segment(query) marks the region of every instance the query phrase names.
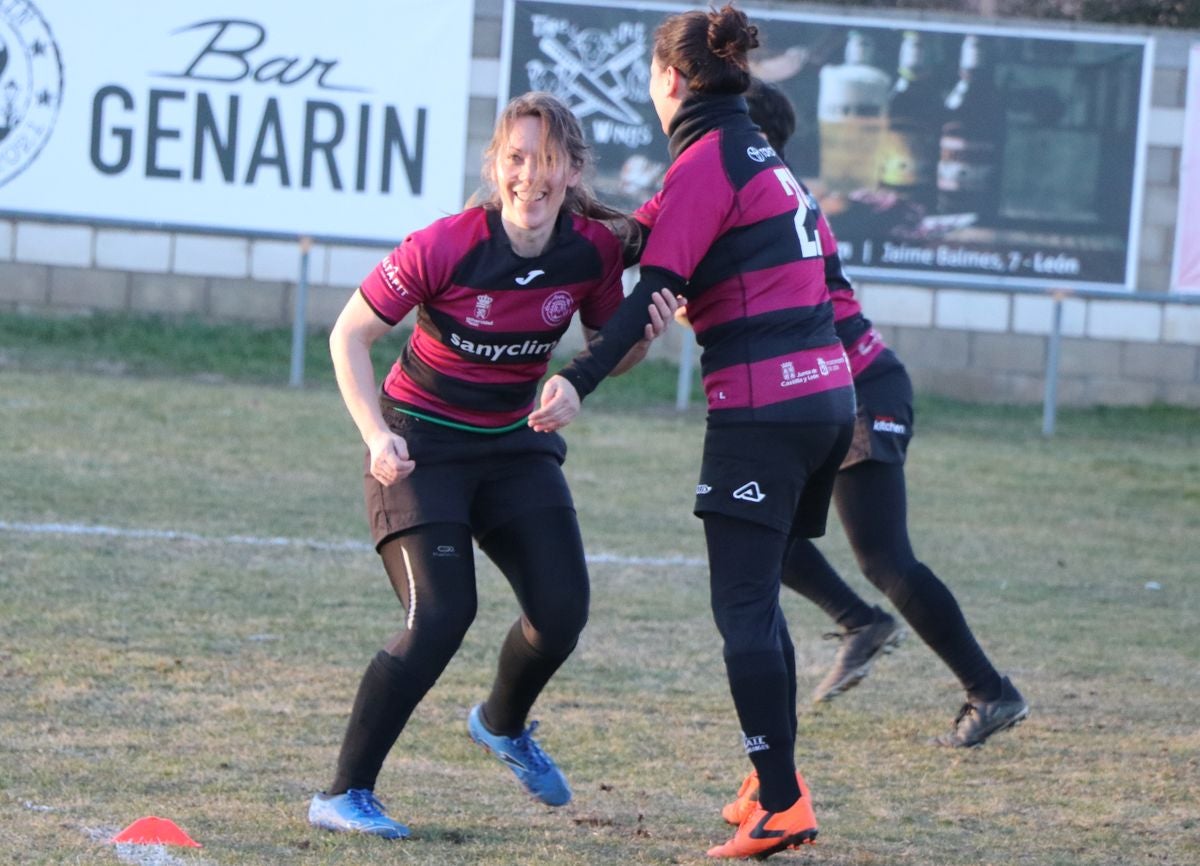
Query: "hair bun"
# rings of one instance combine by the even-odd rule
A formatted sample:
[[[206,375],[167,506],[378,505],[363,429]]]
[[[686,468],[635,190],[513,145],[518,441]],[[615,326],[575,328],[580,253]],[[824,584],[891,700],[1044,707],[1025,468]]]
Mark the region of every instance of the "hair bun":
[[[746,62],[744,55],[750,50],[759,46],[757,27],[750,24],[746,15],[731,4],[727,4],[718,11],[710,11],[707,38],[708,49],[716,56],[724,60],[733,62],[743,68]]]

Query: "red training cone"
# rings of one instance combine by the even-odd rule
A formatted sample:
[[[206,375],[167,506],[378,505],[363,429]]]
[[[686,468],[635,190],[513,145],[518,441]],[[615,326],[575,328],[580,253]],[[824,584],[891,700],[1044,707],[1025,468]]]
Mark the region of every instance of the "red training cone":
[[[187,833],[169,819],[149,816],[137,820],[112,838],[112,843],[159,845],[172,845],[198,848],[202,846],[189,837]]]

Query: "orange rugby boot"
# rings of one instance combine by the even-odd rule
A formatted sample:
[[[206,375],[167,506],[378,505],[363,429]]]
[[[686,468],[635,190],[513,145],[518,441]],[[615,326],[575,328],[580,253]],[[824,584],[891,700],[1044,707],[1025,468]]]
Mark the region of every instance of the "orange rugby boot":
[[[708,849],[707,856],[717,858],[745,858],[754,857],[762,859],[783,850],[814,842],[818,832],[818,826],[812,806],[810,793],[799,772],[797,778],[801,792],[800,798],[787,810],[780,812],[766,812],[757,800],[757,776],[753,780],[754,798],[749,813],[739,825],[735,835],[727,843]],[[730,806],[742,802],[741,797]]]
[[[727,823],[738,827],[758,804],[759,788],[759,783],[756,770],[752,769],[746,776],[741,784],[734,800],[726,804],[722,809],[722,817]]]

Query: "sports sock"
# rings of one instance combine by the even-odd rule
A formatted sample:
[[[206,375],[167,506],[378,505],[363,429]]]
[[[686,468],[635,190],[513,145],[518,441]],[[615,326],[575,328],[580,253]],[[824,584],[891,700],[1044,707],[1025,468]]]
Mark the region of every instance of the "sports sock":
[[[725,658],[732,694],[742,728],[747,753],[758,774],[760,787],[759,802],[766,811],[784,811],[795,803],[800,793],[795,776],[793,725],[785,705],[789,691],[785,673],[778,653],[750,653]]]
[[[510,629],[501,648],[497,672],[491,691],[484,705],[483,714],[489,729],[494,733],[512,737],[521,733],[533,704],[547,683],[569,655],[547,655],[535,648],[525,636],[522,620],[518,619]]]
[[[333,795],[341,794],[352,788],[374,789],[377,777],[384,761],[417,704],[425,693],[425,688],[414,689],[405,675],[403,662],[381,650],[371,661],[361,679],[339,755],[334,780],[325,793]]]

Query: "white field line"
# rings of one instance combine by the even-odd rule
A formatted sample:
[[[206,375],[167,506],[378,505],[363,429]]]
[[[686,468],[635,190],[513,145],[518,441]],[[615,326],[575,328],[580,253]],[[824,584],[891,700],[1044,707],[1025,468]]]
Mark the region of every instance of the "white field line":
[[[0,531],[16,534],[74,536],[98,536],[125,539],[141,539],[191,542],[200,544],[239,545],[258,547],[301,547],[313,550],[333,552],[372,552],[374,546],[366,542],[350,541],[329,542],[312,539],[280,537],[233,536],[213,537],[182,531],[116,527],[88,524],[8,522],[0,519]],[[598,564],[697,567],[706,567],[706,560],[678,555],[662,557],[630,556],[610,553],[586,554],[588,563]]]

